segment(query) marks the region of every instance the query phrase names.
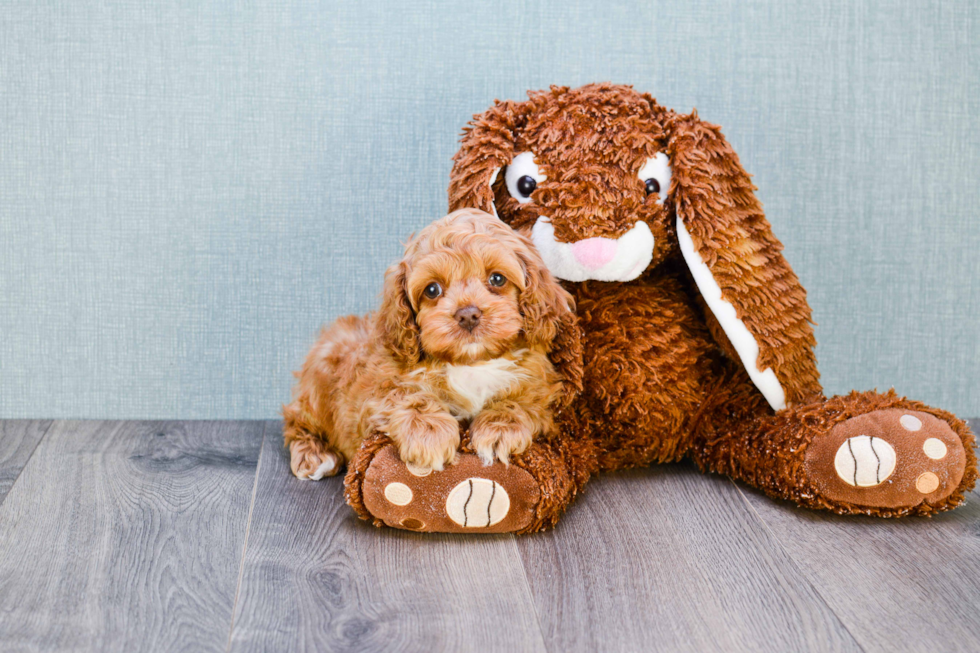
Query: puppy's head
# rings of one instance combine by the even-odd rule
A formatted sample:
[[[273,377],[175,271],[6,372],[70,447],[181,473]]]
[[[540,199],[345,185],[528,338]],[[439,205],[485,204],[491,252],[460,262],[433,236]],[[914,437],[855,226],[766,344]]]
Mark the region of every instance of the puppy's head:
[[[407,244],[405,256],[387,271],[379,323],[386,346],[401,360],[416,362],[424,355],[449,362],[468,363],[497,357],[512,349],[524,346],[539,346],[549,351],[563,321],[574,320],[574,301],[552,278],[528,240],[492,216],[476,209],[462,209],[436,221],[424,229]]]

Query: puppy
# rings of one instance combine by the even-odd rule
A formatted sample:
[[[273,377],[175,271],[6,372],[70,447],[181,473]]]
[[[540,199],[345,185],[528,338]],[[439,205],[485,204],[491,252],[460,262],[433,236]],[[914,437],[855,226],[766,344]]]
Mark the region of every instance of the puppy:
[[[537,435],[553,430],[551,406],[563,386],[548,356],[563,324],[574,324],[574,299],[554,281],[528,239],[492,216],[476,209],[461,209],[429,225],[407,244],[404,257],[386,271],[381,310],[365,317],[347,316],[326,327],[301,368],[292,403],[284,406],[285,441],[291,452],[291,469],[298,478],[315,480],[336,474],[371,432],[385,432],[392,440],[411,471],[423,474],[454,462],[460,443],[460,422],[470,424],[471,444],[486,466],[523,452]]]

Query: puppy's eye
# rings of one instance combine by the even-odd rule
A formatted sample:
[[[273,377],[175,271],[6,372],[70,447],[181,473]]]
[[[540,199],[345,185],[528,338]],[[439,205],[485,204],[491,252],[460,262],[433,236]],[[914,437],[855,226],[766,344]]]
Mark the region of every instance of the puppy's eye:
[[[500,287],[504,286],[507,280],[504,276],[499,273],[492,273],[489,277],[488,281],[491,286],[496,287]]]
[[[432,282],[424,288],[423,294],[426,298],[431,299],[435,299],[442,295],[442,288],[440,284],[436,282]]]
[[[656,204],[663,204],[670,186],[671,172],[668,156],[663,153],[657,153],[654,157],[648,158],[638,172],[639,179],[644,183],[647,196],[656,196]]]
[[[505,174],[506,185],[510,195],[520,203],[523,204],[531,201],[531,195],[540,183],[546,179],[545,175],[541,174],[531,152],[523,152],[515,156],[507,168]]]

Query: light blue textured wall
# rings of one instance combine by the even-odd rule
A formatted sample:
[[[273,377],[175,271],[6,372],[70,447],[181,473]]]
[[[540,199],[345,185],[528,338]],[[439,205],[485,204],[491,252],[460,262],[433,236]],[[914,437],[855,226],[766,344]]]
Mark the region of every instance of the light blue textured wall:
[[[287,0],[236,2],[6,2],[0,15],[0,416],[259,418],[274,416],[320,323],[374,306],[383,268],[400,251],[399,238],[445,212],[447,179],[460,126],[496,98],[521,98],[526,89],[603,80],[632,83],[677,110],[697,107],[703,118],[720,123],[761,189],[760,196],[814,307],[822,372],[828,391],[895,386],[899,391],[968,415],[980,414],[980,128],[980,20],[971,2],[592,2],[449,3],[436,1],[310,2]]]

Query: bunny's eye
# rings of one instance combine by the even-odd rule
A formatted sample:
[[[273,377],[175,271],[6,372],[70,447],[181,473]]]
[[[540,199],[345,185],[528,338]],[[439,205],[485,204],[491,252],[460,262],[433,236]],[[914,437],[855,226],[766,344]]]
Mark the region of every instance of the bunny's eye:
[[[523,204],[531,201],[531,195],[540,183],[546,179],[545,175],[541,174],[534,160],[534,156],[530,151],[517,154],[507,168],[505,174],[506,185],[510,195],[520,203]]]
[[[638,172],[639,179],[644,184],[647,196],[656,196],[656,203],[662,205],[666,198],[666,194],[670,186],[671,173],[668,156],[663,153],[657,153],[654,157],[648,158]]]
[[[530,197],[531,193],[536,189],[537,183],[530,175],[526,175],[517,180],[517,187],[518,193],[524,197]]]
[[[424,288],[423,294],[426,298],[431,299],[435,299],[442,295],[442,288],[440,284],[436,282],[432,282]]]
[[[499,273],[494,273],[490,275],[488,280],[489,284],[494,287],[503,287],[507,281],[505,277]]]

